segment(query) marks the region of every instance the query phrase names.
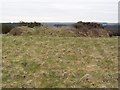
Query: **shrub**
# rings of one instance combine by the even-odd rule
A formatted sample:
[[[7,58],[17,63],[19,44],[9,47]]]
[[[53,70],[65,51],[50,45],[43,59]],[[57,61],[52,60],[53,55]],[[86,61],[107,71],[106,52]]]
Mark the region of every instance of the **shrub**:
[[[10,23],[3,23],[2,26],[2,34],[6,34],[9,33],[12,28],[14,28],[14,26]]]
[[[76,29],[74,30],[78,36],[91,36],[92,37],[93,36],[98,37],[105,36],[109,36],[109,32],[105,29],[103,27],[101,24],[90,22],[80,22],[82,21],[78,22],[74,24],[73,23],[73,27]]]
[[[42,26],[42,24],[37,22],[21,22],[20,21],[19,26],[27,26],[31,28],[35,27],[36,26]]]
[[[85,27],[89,29],[94,28],[102,28],[103,30],[103,26],[101,24],[90,22],[85,22],[79,21],[81,22],[78,22],[74,24],[73,25],[74,28],[79,29]]]

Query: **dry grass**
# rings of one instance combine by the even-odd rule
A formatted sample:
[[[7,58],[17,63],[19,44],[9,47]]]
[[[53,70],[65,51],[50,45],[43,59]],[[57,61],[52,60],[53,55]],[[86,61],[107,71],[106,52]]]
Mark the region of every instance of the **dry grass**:
[[[18,35],[16,36],[23,35],[35,35],[44,36],[48,36],[63,37],[89,37],[87,36],[92,37],[109,37],[109,35],[108,31],[102,28],[90,28],[90,30],[88,26],[87,28],[86,26],[79,29],[75,29],[74,27],[63,26],[61,27],[47,26],[43,26],[31,28],[24,26],[20,27],[17,27],[12,29],[9,33],[10,34],[15,36]]]
[[[91,87],[97,88],[101,87],[112,88],[118,87],[118,64],[117,53],[118,55],[117,48],[117,37],[107,38],[103,38],[77,37],[48,37],[46,36],[42,37],[38,35],[18,36],[3,35],[3,46],[2,50],[3,56],[2,55],[3,70],[2,68],[3,75],[2,80],[3,78],[3,87],[25,87],[29,88],[33,87],[38,88],[53,88],[57,87],[62,88],[72,88],[76,87],[82,88],[86,87],[93,88]]]
[[[0,72],[2,72],[2,35],[0,33]],[[2,87],[2,73],[0,73],[0,90]]]
[[[42,36],[48,36],[63,37],[70,37],[77,36],[77,35],[73,30],[72,32],[71,28],[63,27],[56,27],[44,26],[31,28],[24,26],[20,27],[17,27],[12,29],[9,33],[11,35],[12,35],[16,36],[17,34],[17,36],[22,35],[26,36],[24,35],[28,36],[30,35],[34,35],[37,36],[35,35]]]

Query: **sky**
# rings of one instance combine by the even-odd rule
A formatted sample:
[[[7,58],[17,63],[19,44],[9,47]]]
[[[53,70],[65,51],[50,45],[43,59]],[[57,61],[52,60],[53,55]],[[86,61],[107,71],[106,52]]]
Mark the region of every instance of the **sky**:
[[[105,22],[114,23],[118,22],[118,1],[120,0],[0,0],[0,17],[1,15],[0,21],[3,22],[14,22],[25,21],[30,22],[34,21],[41,22],[76,22],[80,21],[93,22]]]

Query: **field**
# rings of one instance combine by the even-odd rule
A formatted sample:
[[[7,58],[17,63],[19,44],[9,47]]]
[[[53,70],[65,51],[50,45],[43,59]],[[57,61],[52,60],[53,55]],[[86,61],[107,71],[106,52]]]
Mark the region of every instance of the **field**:
[[[3,65],[2,74],[3,72],[2,81],[2,87],[13,88],[19,87],[28,88],[82,88],[117,88],[118,86],[118,50],[117,37],[98,37],[100,38],[94,37],[60,37],[42,36],[44,37],[37,35],[27,35],[15,36],[9,35],[5,34],[7,35],[2,35],[2,67]]]

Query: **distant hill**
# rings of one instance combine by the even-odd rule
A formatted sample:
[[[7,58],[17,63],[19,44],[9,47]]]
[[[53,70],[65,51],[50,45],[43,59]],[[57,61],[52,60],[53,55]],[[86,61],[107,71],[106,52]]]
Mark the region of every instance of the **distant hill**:
[[[64,25],[66,26],[70,26],[76,22],[42,22],[43,25],[50,26],[61,25],[65,26]]]
[[[109,31],[110,31],[116,36],[120,36],[120,27],[119,29],[120,25],[120,24],[116,23],[103,23],[103,25],[102,23],[103,27]]]
[[[118,23],[105,23],[107,24],[101,24],[105,27],[104,28],[111,30],[118,30]]]

